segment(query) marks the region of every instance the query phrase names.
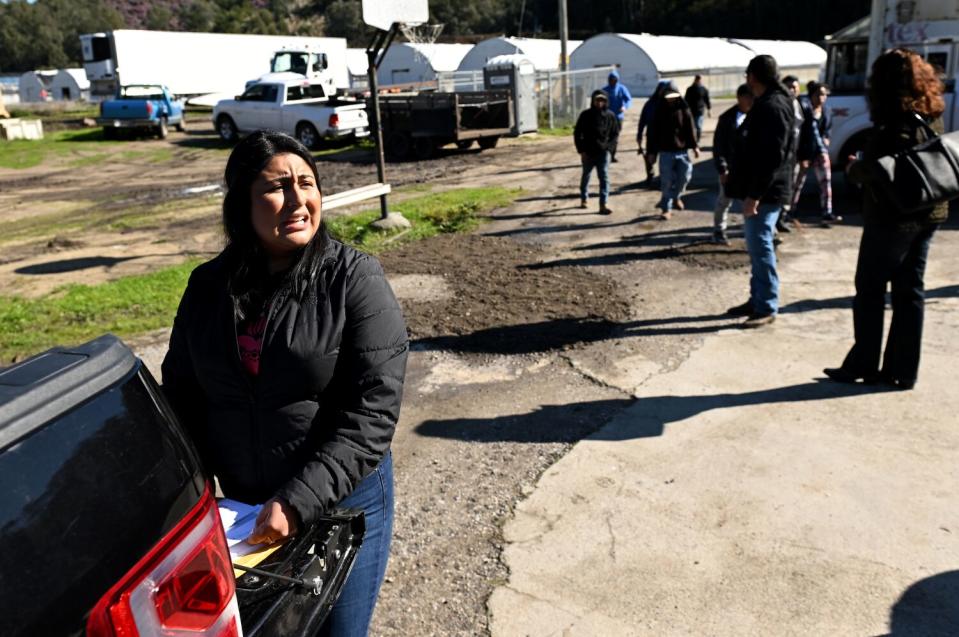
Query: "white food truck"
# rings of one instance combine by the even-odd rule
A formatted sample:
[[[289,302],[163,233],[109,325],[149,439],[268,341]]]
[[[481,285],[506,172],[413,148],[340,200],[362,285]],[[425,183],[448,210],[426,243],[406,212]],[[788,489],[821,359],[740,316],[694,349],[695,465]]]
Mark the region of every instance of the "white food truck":
[[[118,86],[149,83],[166,85],[177,96],[210,96],[206,101],[211,107],[220,99],[241,94],[249,82],[272,72],[291,71],[305,61],[311,81],[323,83],[327,94],[349,88],[349,75],[346,63],[346,39],[340,38],[179,32],[136,30],[115,30],[103,33],[85,34],[80,36],[85,72],[91,84],[91,93],[96,96],[113,95]]]
[[[847,157],[864,148],[866,130],[872,127],[865,95],[867,77],[872,63],[882,51],[895,47],[903,47],[916,51],[940,70],[947,88],[946,100],[947,108],[943,116],[946,132],[959,128],[959,104],[955,98],[955,80],[959,70],[959,4],[954,0],[874,0],[870,15],[827,39],[828,60],[824,79],[832,91],[826,105],[833,119],[830,152],[833,165],[844,166]]]

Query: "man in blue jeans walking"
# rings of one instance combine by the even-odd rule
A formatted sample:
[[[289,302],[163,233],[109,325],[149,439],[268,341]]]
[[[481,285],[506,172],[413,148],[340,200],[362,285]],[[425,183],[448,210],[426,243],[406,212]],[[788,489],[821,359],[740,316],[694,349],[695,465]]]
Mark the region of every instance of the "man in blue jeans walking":
[[[668,82],[655,109],[648,137],[648,152],[658,154],[660,165],[662,195],[658,206],[661,211],[660,219],[667,220],[671,218],[673,208],[683,211],[684,207],[681,197],[692,176],[693,165],[689,155],[690,149],[697,159],[700,154],[695,134],[692,113],[673,82]]]
[[[607,204],[609,193],[609,183],[608,172],[610,160],[610,151],[615,142],[619,131],[617,118],[607,108],[609,100],[607,94],[601,90],[597,90],[592,93],[591,107],[579,115],[574,130],[574,143],[582,162],[582,173],[580,185],[580,208],[587,208],[589,182],[593,169],[597,171],[600,183],[599,206],[599,214],[608,215],[612,213]]]
[[[779,308],[779,280],[773,240],[777,220],[784,204],[790,200],[793,166],[795,161],[794,116],[792,98],[787,88],[780,83],[777,63],[772,56],[761,55],[752,59],[747,68],[747,83],[755,97],[754,104],[736,134],[734,158],[726,185],[726,196],[743,200],[744,227],[747,247],[751,262],[750,297],[747,303],[728,309],[730,315],[748,317],[742,327],[754,328],[773,323]]]

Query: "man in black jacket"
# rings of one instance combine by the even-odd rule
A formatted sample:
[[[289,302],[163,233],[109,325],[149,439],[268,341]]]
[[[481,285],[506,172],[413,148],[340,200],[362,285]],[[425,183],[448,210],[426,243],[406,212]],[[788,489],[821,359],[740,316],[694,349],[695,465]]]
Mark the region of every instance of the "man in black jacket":
[[[697,74],[694,79],[693,84],[688,87],[685,93],[685,100],[689,107],[693,117],[696,134],[696,141],[700,142],[705,116],[711,109],[711,105],[709,92],[702,82],[702,76]]]
[[[752,59],[747,68],[747,83],[756,99],[750,112],[737,132],[735,148],[735,161],[726,183],[726,194],[732,198],[743,200],[744,230],[751,263],[750,300],[729,310],[732,315],[748,317],[743,326],[751,328],[773,323],[779,304],[779,284],[773,240],[777,220],[784,203],[790,200],[795,147],[793,132],[795,121],[792,97],[779,80],[777,63],[771,56],[761,55]]]
[[[741,126],[753,104],[753,93],[747,84],[742,84],[737,91],[737,103],[722,114],[718,120],[713,142],[713,157],[719,178],[719,189],[714,211],[714,228],[713,243],[728,244],[728,238],[726,233],[728,220],[728,211],[732,201],[725,193],[725,186],[734,156],[734,143],[737,130]]]
[[[589,182],[593,168],[597,171],[600,184],[600,214],[608,215],[612,213],[607,204],[609,189],[608,171],[610,160],[610,151],[619,132],[619,125],[615,115],[608,110],[608,96],[603,90],[595,90],[592,95],[591,107],[580,114],[574,129],[574,142],[582,162],[582,175],[580,184],[581,208],[587,208]]]

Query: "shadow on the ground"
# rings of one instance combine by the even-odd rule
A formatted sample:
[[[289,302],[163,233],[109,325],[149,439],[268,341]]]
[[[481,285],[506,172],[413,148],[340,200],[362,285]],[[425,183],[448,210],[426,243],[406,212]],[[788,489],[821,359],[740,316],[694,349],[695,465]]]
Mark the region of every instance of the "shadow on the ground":
[[[100,256],[66,259],[41,263],[20,267],[15,270],[16,274],[33,275],[39,275],[60,274],[93,268],[104,267],[108,268],[127,261],[142,258],[143,255],[126,257],[108,257]]]
[[[582,164],[576,163],[578,164],[541,166],[537,167],[518,169],[513,170],[501,171],[497,174],[506,175],[533,172],[549,172],[559,170],[564,170],[574,168],[580,168]]]
[[[596,342],[612,338],[713,333],[725,329],[738,328],[741,320],[722,314],[697,316],[686,316],[618,322],[595,318],[565,318],[526,324],[493,327],[462,335],[447,335],[417,340],[414,346],[419,351],[451,351],[500,354],[530,354],[565,348],[578,344]]]
[[[778,313],[785,314],[820,310],[843,309],[852,309],[853,296],[843,296],[824,299],[806,299],[792,302],[781,307]],[[959,297],[959,284],[955,284],[925,290],[925,300],[931,300]],[[887,306],[889,306],[889,298],[887,293]]]
[[[913,637],[952,636],[959,635],[959,569],[937,574],[919,581],[910,586],[892,607],[890,617],[890,633],[884,637]]]
[[[641,398],[635,401],[637,408],[628,417],[620,416],[616,421],[596,430],[591,437],[598,440],[618,441],[661,436],[667,425],[680,422],[712,410],[754,405],[827,400],[895,390],[883,386],[853,385],[835,383],[822,378],[810,382],[769,389],[740,393],[727,393],[704,395],[666,395]],[[587,421],[594,410],[608,410],[612,401],[622,409],[634,403],[630,400],[596,401],[566,405],[544,405],[529,413],[495,417],[440,420],[427,420],[415,429],[420,435],[477,442],[569,442],[568,432],[555,430],[553,424],[570,418],[570,414],[585,414]],[[593,421],[601,420],[594,416]]]

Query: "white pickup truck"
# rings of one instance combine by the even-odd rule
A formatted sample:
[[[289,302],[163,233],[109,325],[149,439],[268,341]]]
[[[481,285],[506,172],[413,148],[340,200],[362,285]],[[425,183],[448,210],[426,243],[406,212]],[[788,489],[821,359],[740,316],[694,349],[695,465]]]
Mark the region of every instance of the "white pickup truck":
[[[355,102],[341,102],[330,99],[323,84],[305,80],[301,77],[257,83],[251,86],[241,95],[233,99],[219,101],[213,111],[213,125],[221,138],[228,142],[234,142],[239,135],[262,129],[276,130],[292,135],[309,148],[316,148],[321,141],[349,137],[364,137],[369,135],[369,125],[364,103]]]

